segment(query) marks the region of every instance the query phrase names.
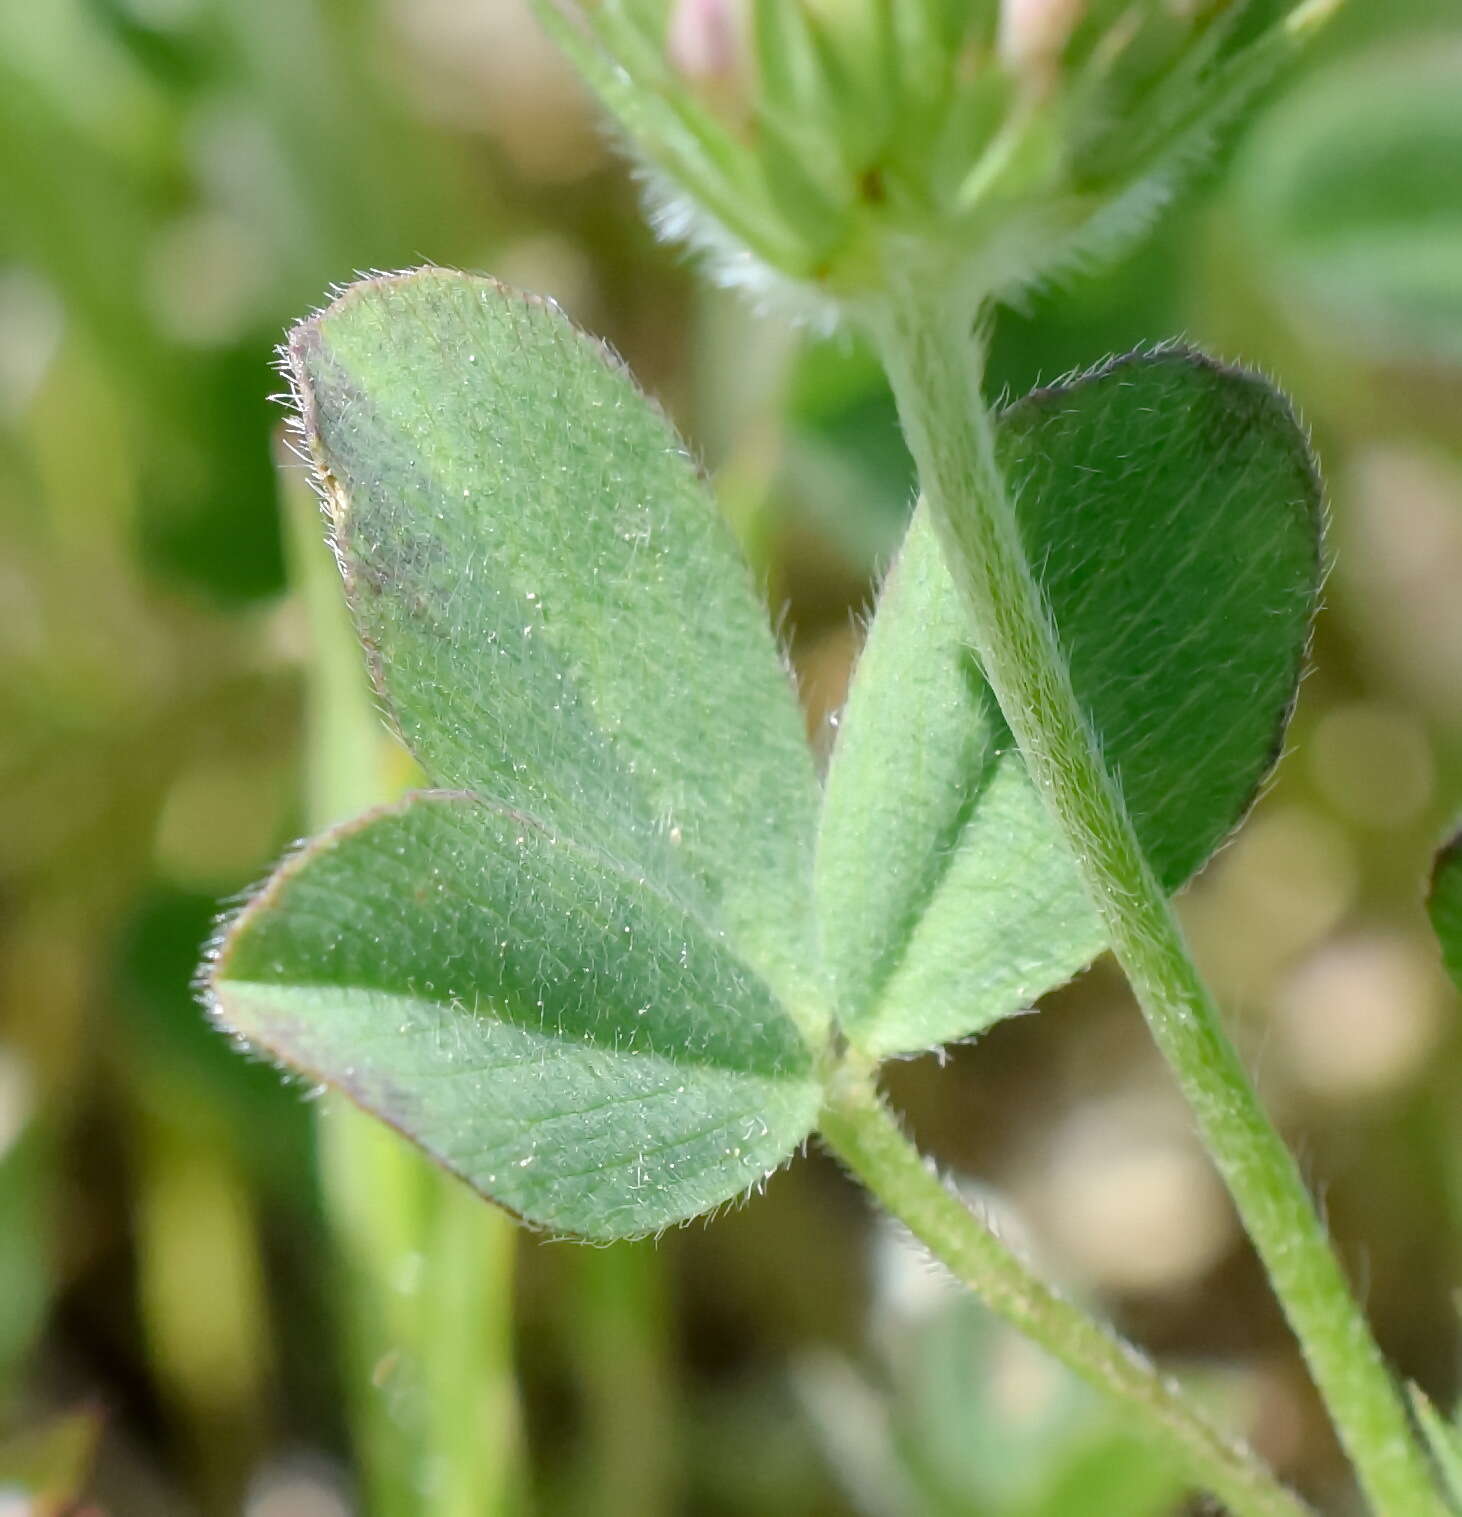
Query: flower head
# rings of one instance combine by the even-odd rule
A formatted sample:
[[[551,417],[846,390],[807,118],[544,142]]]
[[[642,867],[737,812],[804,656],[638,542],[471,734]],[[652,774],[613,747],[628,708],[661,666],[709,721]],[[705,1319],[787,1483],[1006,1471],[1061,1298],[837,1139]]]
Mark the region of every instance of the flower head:
[[[1290,51],[1332,0],[1104,0],[535,0],[612,113],[648,172],[666,230],[708,249],[730,282],[790,285],[835,307],[856,303],[913,260],[919,277],[949,280],[986,294],[1002,294],[1131,234],[1163,200],[1181,166]]]

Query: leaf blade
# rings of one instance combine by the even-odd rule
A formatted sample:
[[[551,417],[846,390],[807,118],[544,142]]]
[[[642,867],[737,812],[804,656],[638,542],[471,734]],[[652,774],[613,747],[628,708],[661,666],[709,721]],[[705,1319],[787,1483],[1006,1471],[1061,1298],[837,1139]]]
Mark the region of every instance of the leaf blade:
[[[357,285],[291,337],[290,360],[309,442],[323,481],[348,595],[378,688],[433,785],[475,790],[627,859],[686,893],[699,892],[753,964],[775,981],[814,1038],[827,1021],[814,980],[809,875],[818,790],[794,701],[762,605],[730,532],[670,427],[614,360],[548,305],[515,295],[490,280],[429,268]]]
[[[1319,580],[1319,489],[1304,439],[1283,401],[1255,379],[1175,347],[1118,360],[1070,383],[1035,392],[1001,417],[1001,448],[1027,551],[1042,580],[1079,695],[1119,775],[1134,821],[1164,883],[1175,890],[1198,868],[1246,810],[1276,756],[1302,664]],[[879,605],[852,689],[829,774],[815,870],[823,937],[851,1038],[871,1056],[911,1052],[978,1031],[1070,978],[1104,947],[1100,926],[965,642],[965,617],[924,513],[918,512]]]
[[[820,1092],[809,1053],[772,993],[705,924],[651,881],[523,816],[466,795],[424,792],[328,832],[283,866],[227,934],[212,973],[213,1011],[219,1023],[306,1074],[334,1085],[409,1137],[491,1199],[539,1226],[596,1239],[638,1236],[702,1213],[760,1182],[802,1142],[815,1118]]]

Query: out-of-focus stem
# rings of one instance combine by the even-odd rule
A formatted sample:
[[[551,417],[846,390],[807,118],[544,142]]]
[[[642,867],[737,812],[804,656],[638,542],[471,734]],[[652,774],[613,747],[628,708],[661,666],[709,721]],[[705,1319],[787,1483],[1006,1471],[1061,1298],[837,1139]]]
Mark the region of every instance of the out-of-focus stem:
[[[320,1179],[342,1279],[339,1323],[352,1431],[369,1517],[500,1517],[513,1509],[518,1415],[512,1366],[512,1285],[516,1235],[513,1223],[440,1170],[388,1128],[344,1102],[327,1101],[317,1128]],[[390,798],[382,735],[316,506],[300,471],[284,471],[292,576],[305,610],[311,645],[307,709],[306,778],[308,824],[316,829]]]
[[[664,1257],[652,1241],[616,1244],[606,1250],[581,1250],[573,1265],[575,1296],[572,1321],[576,1369],[583,1383],[588,1437],[586,1480],[593,1490],[584,1508],[599,1517],[666,1517],[677,1508],[674,1421],[669,1374],[670,1303]]]

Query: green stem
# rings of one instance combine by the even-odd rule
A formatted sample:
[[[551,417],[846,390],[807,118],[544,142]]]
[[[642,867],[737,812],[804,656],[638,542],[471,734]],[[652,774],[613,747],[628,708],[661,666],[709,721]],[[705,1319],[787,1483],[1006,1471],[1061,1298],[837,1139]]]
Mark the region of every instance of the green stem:
[[[585,1404],[586,1445],[582,1483],[567,1506],[599,1517],[666,1517],[678,1508],[678,1453],[675,1426],[676,1391],[670,1373],[673,1339],[670,1291],[664,1254],[652,1240],[577,1251],[570,1264],[572,1294],[569,1327],[574,1339],[574,1366]]]
[[[429,1429],[427,1485],[433,1517],[492,1517],[512,1510],[518,1433],[516,1390],[512,1360],[512,1284],[518,1239],[515,1225],[460,1182],[438,1171],[430,1175],[434,1204],[423,1267],[420,1332]]]
[[[342,1101],[329,1101],[317,1130],[320,1181],[341,1277],[339,1328],[353,1438],[369,1517],[501,1517],[513,1507],[517,1424],[511,1352],[512,1278],[517,1234],[511,1219],[487,1205],[384,1125]],[[320,512],[296,470],[283,477],[300,483],[286,494],[292,574],[305,605],[312,645],[306,750],[307,809],[311,826],[325,826],[389,798],[394,789],[383,773],[381,731],[364,678],[363,659],[346,615],[336,571],[323,540]]]
[[[1223,1500],[1237,1517],[1298,1517],[1307,1509],[1243,1447],[1226,1439],[1165,1379],[1129,1345],[1034,1276],[932,1170],[879,1097],[868,1074],[847,1065],[834,1076],[819,1124],[823,1141],[882,1204],[990,1309],[1101,1391],[1116,1397],[1140,1419],[1140,1427],[1153,1443],[1178,1460],[1196,1484]]]
[[[317,1170],[330,1233],[334,1279],[332,1327],[337,1336],[348,1423],[361,1492],[362,1511],[370,1517],[409,1517],[422,1509],[422,1474],[409,1422],[415,1391],[417,1294],[412,1280],[425,1227],[425,1174],[418,1159],[389,1130],[342,1099],[332,1098],[323,1106],[316,1129]]]
[[[981,393],[982,349],[972,336],[974,311],[935,297],[939,283],[902,281],[868,317],[889,375],[929,509],[951,570],[972,615],[973,642],[995,696],[1057,825],[1067,840],[1117,957],[1128,976],[1156,1041],[1180,1081],[1208,1150],[1223,1175],[1372,1505],[1385,1517],[1442,1517],[1443,1510],[1392,1379],[1350,1290],[1292,1156],[1270,1123],[1188,952],[1171,903],[1152,872],[1078,698],[1040,586],[1031,571],[996,456],[994,422]]]

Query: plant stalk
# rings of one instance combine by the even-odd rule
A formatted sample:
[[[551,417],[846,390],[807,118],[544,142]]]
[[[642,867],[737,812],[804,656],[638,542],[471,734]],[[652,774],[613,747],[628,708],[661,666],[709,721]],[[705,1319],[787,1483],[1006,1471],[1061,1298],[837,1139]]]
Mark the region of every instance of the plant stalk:
[[[1160,1049],[1173,1069],[1276,1292],[1368,1499],[1381,1517],[1443,1517],[1444,1509],[1384,1361],[1344,1277],[1294,1159],[1269,1121],[1187,948],[1171,902],[1151,869],[1078,697],[1040,585],[1032,572],[997,458],[994,421],[981,392],[983,349],[975,337],[975,310],[940,298],[941,284],[900,278],[867,317],[890,379],[924,494],[950,568],[970,610],[973,646],[1035,783],[1065,839]]]
[[[568,1329],[574,1345],[574,1368],[584,1406],[585,1432],[582,1476],[575,1484],[575,1499],[563,1505],[602,1517],[670,1517],[682,1496],[675,1421],[677,1397],[672,1372],[674,1322],[667,1259],[657,1243],[651,1240],[573,1251],[568,1262]]]
[[[882,1205],[991,1310],[1100,1391],[1115,1397],[1132,1412],[1149,1441],[1180,1463],[1195,1484],[1222,1500],[1237,1517],[1300,1517],[1308,1509],[1243,1446],[1225,1437],[1131,1346],[1036,1277],[930,1167],[878,1095],[870,1073],[848,1063],[834,1074],[820,1122],[821,1138]]]

